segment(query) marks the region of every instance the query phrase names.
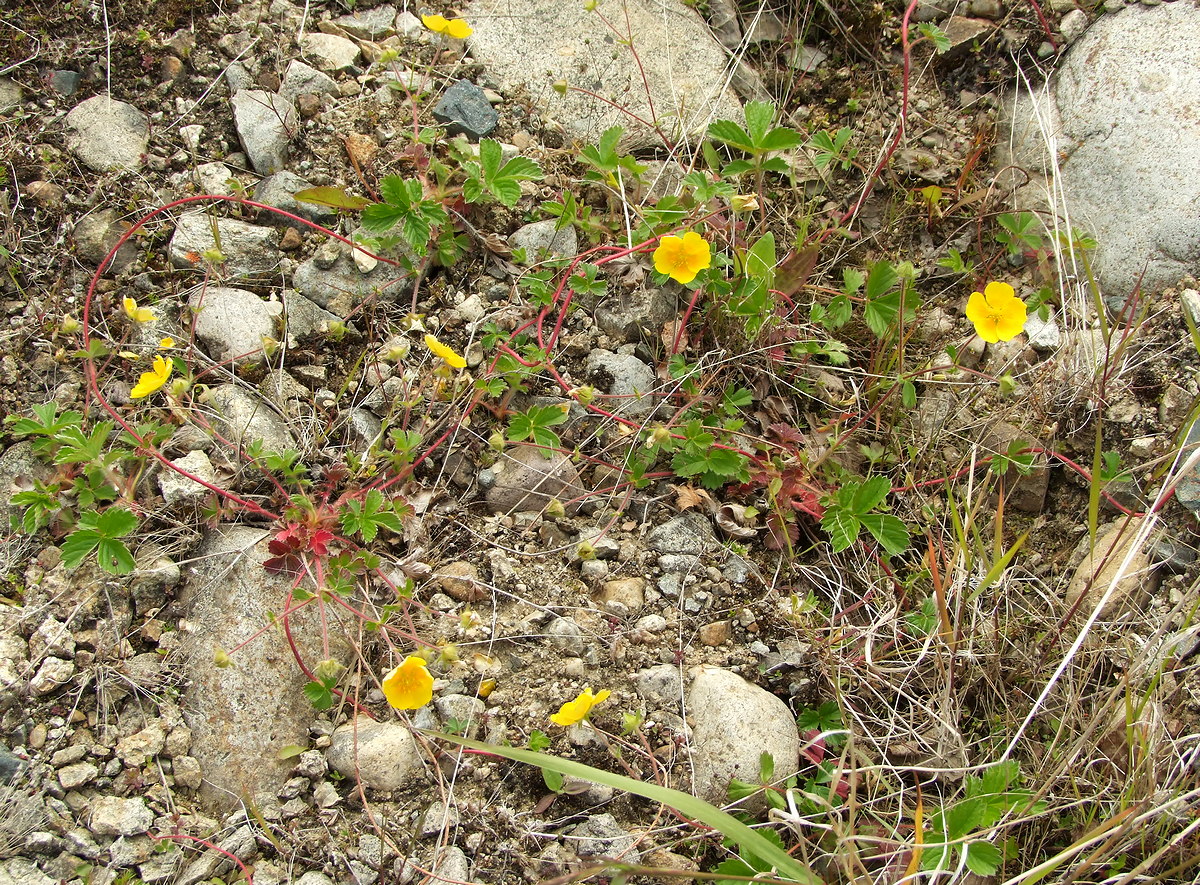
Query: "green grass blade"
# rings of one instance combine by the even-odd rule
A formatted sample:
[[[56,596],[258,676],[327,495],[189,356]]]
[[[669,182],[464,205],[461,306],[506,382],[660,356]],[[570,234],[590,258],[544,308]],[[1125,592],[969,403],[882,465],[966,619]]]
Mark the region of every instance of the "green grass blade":
[[[773,865],[781,878],[806,885],[824,885],[819,878],[785,851],[729,814],[703,800],[678,790],[640,781],[581,763],[523,749],[493,745],[439,732],[422,731],[429,737],[447,741],[466,748],[482,752],[633,793],[650,800],[670,806],[686,816],[719,830],[743,851]]]

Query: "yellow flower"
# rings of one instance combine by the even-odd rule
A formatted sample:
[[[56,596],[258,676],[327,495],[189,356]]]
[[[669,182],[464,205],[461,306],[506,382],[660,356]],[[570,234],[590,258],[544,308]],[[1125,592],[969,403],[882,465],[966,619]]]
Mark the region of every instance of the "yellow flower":
[[[974,324],[976,332],[985,342],[992,343],[1011,340],[1022,332],[1027,317],[1026,304],[1015,295],[1013,287],[1006,283],[993,281],[986,285],[983,293],[975,292],[970,296],[965,312],[968,319]]]
[[[174,339],[168,336],[161,339],[159,343],[159,348],[166,349],[174,347],[175,343]]]
[[[136,301],[131,297],[125,296],[122,301],[123,309],[127,316],[132,320],[139,323],[143,323],[152,321],[157,318],[149,308],[138,307]]]
[[[401,664],[391,670],[383,679],[382,689],[388,702],[393,708],[402,710],[417,709],[431,702],[433,691],[433,678],[428,672],[425,660],[416,656],[407,656]]]
[[[550,716],[550,721],[557,725],[565,727],[577,724],[588,717],[592,708],[603,702],[610,696],[611,692],[605,689],[593,695],[590,685],[573,700],[563,704],[558,712]]]
[[[448,20],[440,15],[421,15],[422,22],[427,29],[457,39],[464,39],[474,32],[465,20],[457,18]]]
[[[155,355],[151,371],[142,373],[137,383],[129,395],[133,399],[143,398],[161,389],[166,383],[173,369],[173,363],[160,355]]]
[[[424,335],[424,342],[427,348],[436,356],[441,358],[451,367],[457,369],[463,369],[466,365],[466,360],[460,355],[448,346],[441,343],[431,334]]]
[[[711,263],[710,245],[698,234],[689,230],[683,237],[664,236],[653,254],[654,267],[657,272],[668,276],[683,284],[687,284],[694,280],[700,270],[709,267]]]

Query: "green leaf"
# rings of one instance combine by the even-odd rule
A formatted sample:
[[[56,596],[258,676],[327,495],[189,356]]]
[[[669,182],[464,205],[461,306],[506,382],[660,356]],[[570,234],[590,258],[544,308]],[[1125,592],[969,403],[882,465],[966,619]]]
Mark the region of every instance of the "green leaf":
[[[136,568],[135,560],[123,542],[117,540],[136,529],[139,521],[136,515],[124,508],[114,507],[100,513],[90,510],[81,515],[75,530],[65,538],[61,549],[64,563],[68,568],[75,568],[94,550],[97,555],[97,562],[103,570],[116,574],[128,574]]]
[[[360,219],[363,229],[373,234],[382,234],[391,230],[406,214],[405,209],[384,203],[375,203],[365,208]]]
[[[940,54],[944,53],[950,49],[952,44],[949,38],[941,28],[929,22],[923,22],[918,25],[919,32],[926,38],[930,39],[934,45],[936,52]]]
[[[988,842],[982,841],[973,841],[966,846],[966,865],[973,872],[981,876],[993,876],[998,870],[1003,858],[1002,853],[998,847]]]
[[[319,186],[301,190],[292,195],[295,201],[337,209],[354,211],[364,209],[371,202],[361,197],[347,194],[344,189],[330,186]]]
[[[864,481],[855,489],[849,506],[853,513],[860,516],[868,513],[884,501],[890,490],[890,482],[886,476],[875,476]],[[851,486],[852,482],[846,485]]]
[[[750,142],[753,148],[762,149],[763,143],[776,112],[775,104],[769,102],[750,101],[746,104],[744,110],[746,122],[746,130],[750,137]]]
[[[882,297],[896,287],[899,282],[899,275],[893,265],[886,261],[879,261],[872,266],[867,277],[865,295],[868,301]]]
[[[443,733],[423,732],[428,735],[460,746],[575,777],[639,795],[651,801],[668,805],[686,816],[716,829],[738,846],[745,858],[759,860],[775,869],[781,878],[805,885],[823,885],[819,877],[789,854],[780,844],[709,803],[687,793],[613,773],[574,761],[541,754],[526,750],[489,744]]]
[[[385,528],[395,533],[402,533],[403,525],[400,516],[394,511],[393,506],[378,489],[370,489],[361,502],[352,498],[346,501],[340,519],[343,530],[349,534],[360,533],[366,543],[374,542],[380,528]]]
[[[411,203],[409,192],[404,179],[397,175],[387,175],[380,181],[380,194],[386,203],[399,207],[408,207]]]
[[[889,514],[864,514],[859,517],[860,522],[890,556],[896,556],[903,552],[910,545],[910,537],[904,522],[896,516]]]
[[[767,232],[757,240],[745,254],[745,273],[762,281],[767,288],[773,287],[776,263],[776,256],[775,239],[772,233]]]
[[[719,120],[709,125],[708,136],[713,139],[751,153],[755,147],[753,140],[746,130],[733,121],[725,120]]]
[[[901,301],[901,293],[898,288],[881,296],[867,300],[864,310],[864,319],[871,331],[878,337],[882,338],[896,325],[899,316]]]
[[[833,552],[841,552],[847,549],[853,544],[859,533],[860,525],[858,518],[853,514],[837,507],[827,510],[821,521],[821,527],[830,535],[831,548]]]
[[[334,700],[332,692],[330,688],[319,682],[315,681],[309,681],[303,687],[303,693],[317,711],[321,711],[328,710],[333,706]]]
[[[759,146],[764,151],[779,151],[788,150],[798,147],[803,141],[803,136],[795,130],[785,127],[777,127],[769,132],[762,140]]]

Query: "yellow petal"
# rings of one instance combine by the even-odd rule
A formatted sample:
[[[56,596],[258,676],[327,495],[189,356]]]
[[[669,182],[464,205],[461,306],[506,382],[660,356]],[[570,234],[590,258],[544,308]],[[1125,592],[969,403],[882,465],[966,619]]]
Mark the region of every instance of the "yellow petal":
[[[167,360],[161,355],[155,355],[151,370],[141,374],[139,380],[131,392],[129,396],[133,399],[143,398],[161,389],[166,383],[173,369],[173,363]]]
[[[150,309],[138,307],[136,302],[133,298],[126,296],[122,302],[123,309],[127,316],[136,322],[142,323],[154,320],[155,316]]]
[[[453,19],[447,23],[447,28],[445,32],[451,37],[457,39],[464,39],[472,34],[473,30],[465,20],[461,19]]]
[[[165,349],[173,347],[175,343],[174,339],[168,336],[161,339],[160,338],[159,347]]]
[[[417,709],[429,703],[432,699],[433,677],[428,673],[426,661],[416,656],[408,656],[401,664],[391,670],[383,679],[382,689],[389,705],[396,709]]]
[[[445,17],[437,14],[426,15],[422,14],[421,18],[422,22],[426,28],[437,33],[446,33],[449,25],[449,23]]]
[[[440,342],[431,334],[424,335],[424,342],[427,348],[436,356],[442,359],[453,368],[458,369],[463,369],[466,365],[466,360],[450,347]]]

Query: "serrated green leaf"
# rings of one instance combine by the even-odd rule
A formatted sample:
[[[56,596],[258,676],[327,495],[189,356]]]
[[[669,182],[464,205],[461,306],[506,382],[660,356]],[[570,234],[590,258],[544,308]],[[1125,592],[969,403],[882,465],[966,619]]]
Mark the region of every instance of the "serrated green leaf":
[[[404,179],[397,175],[387,175],[380,181],[379,190],[384,202],[397,206],[406,206],[410,203]]]
[[[907,529],[902,520],[891,514],[865,514],[858,517],[862,527],[866,529],[884,549],[890,556],[896,556],[903,552],[910,545],[910,537]]]
[[[898,288],[879,297],[868,299],[864,308],[864,320],[873,333],[878,337],[882,338],[894,327],[898,320],[901,303],[901,293]]]
[[[780,174],[786,174],[790,171],[787,162],[779,157],[773,157],[762,162],[760,168],[765,171]]]
[[[311,681],[304,685],[303,690],[304,695],[310,702],[316,710],[321,711],[330,709],[333,705],[333,695],[330,689],[319,682]]]
[[[751,101],[746,104],[744,110],[746,122],[746,132],[749,136],[751,146],[760,150],[776,113],[775,105],[770,102]]]
[[[854,542],[859,534],[860,524],[856,516],[842,508],[834,508],[826,511],[821,520],[822,529],[829,535],[832,552],[841,552],[849,548]]]
[[[776,263],[776,256],[775,239],[772,233],[767,232],[756,241],[746,253],[745,258],[745,273],[762,281],[767,288],[771,288],[774,284],[774,278]]]
[[[754,151],[754,143],[750,135],[743,128],[733,121],[725,120],[718,120],[709,125],[708,136],[713,139],[748,152]]]
[[[365,208],[360,219],[361,227],[370,233],[381,234],[388,232],[407,214],[404,209],[385,203],[376,203]]]
[[[511,208],[515,206],[521,195],[520,187],[516,180],[502,179],[498,179],[490,183],[490,190],[504,206]]]
[[[875,476],[864,481],[855,488],[848,505],[850,510],[855,514],[860,516],[868,513],[883,502],[890,490],[890,482],[886,476]],[[853,485],[847,482],[847,486]]]
[[[993,876],[998,870],[1003,858],[1002,853],[998,847],[988,842],[982,841],[973,841],[966,846],[966,865],[973,872],[981,876]]]
[[[508,161],[499,172],[497,177],[514,180],[533,180],[541,177],[541,170],[537,163],[528,158],[518,156]]]
[[[475,204],[481,200],[483,193],[483,186],[481,180],[477,178],[468,178],[463,184],[462,190],[464,199],[467,203]]]
[[[803,141],[803,136],[795,130],[785,127],[777,127],[765,135],[759,146],[762,150],[771,151],[781,151],[788,150],[798,147]]]
[[[494,178],[499,170],[502,158],[502,149],[499,143],[492,139],[482,139],[479,144],[479,156],[483,180],[488,181]]]
[[[879,261],[872,266],[867,277],[865,295],[868,300],[880,298],[896,287],[899,282],[899,276],[892,264],[886,261]]]

